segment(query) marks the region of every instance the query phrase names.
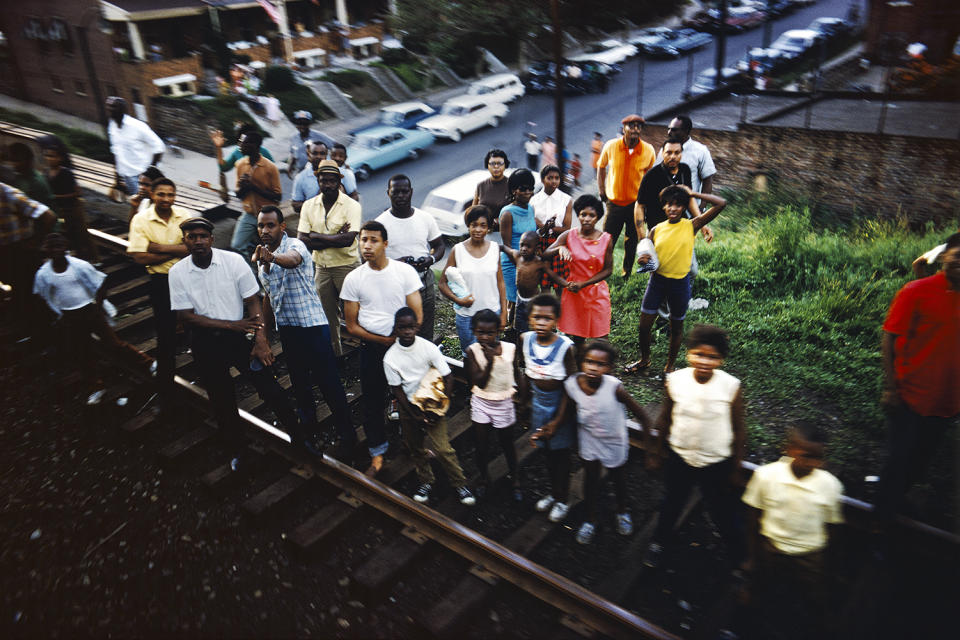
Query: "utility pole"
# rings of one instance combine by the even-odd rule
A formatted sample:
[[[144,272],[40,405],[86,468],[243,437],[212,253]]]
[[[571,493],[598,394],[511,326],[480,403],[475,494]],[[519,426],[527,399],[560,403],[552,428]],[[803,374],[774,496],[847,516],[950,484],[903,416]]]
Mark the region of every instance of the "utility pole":
[[[771,11],[771,5],[773,0],[766,0],[766,8],[767,18],[764,23],[763,27],[762,46],[765,49],[770,47],[772,36],[773,21]]]
[[[557,158],[561,177],[565,176],[565,161],[564,154],[565,146],[564,123],[564,88],[565,82],[562,74],[563,62],[562,35],[559,14],[559,0],[551,0],[551,13],[553,36],[553,49],[555,69],[554,75],[555,82],[554,103],[556,143],[558,151]]]
[[[292,42],[286,6],[286,0],[273,0],[278,11],[280,19],[278,26],[282,38],[284,61],[289,64],[292,64],[294,60]]]
[[[725,65],[726,33],[727,27],[728,7],[727,0],[720,0],[719,5],[719,28],[715,59],[715,69],[714,88],[719,88],[723,80],[722,71]]]

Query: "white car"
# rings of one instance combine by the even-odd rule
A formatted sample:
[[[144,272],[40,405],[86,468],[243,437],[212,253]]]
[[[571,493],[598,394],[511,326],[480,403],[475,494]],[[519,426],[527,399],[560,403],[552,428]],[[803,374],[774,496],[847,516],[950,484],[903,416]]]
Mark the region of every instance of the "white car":
[[[715,84],[716,68],[709,68],[699,74],[695,82],[690,89],[691,95],[701,95],[712,91],[716,88]],[[722,80],[721,85],[728,83],[731,79],[741,75],[741,72],[737,68],[724,67],[722,70]]]
[[[428,194],[420,208],[435,218],[442,234],[453,237],[460,237],[469,233],[464,218],[465,211],[472,204],[477,184],[491,176],[487,170],[476,169],[434,188]],[[533,171],[536,193],[542,186],[539,174]],[[500,242],[499,232],[488,236],[491,241]],[[504,172],[508,177],[515,169],[509,168]],[[499,211],[493,214],[499,216]]]
[[[786,31],[782,34],[772,43],[771,48],[784,51],[795,56],[802,55],[812,48],[818,41],[820,34],[815,31],[807,29],[796,29]]]
[[[492,102],[481,96],[462,95],[448,100],[443,106],[439,115],[432,116],[419,122],[417,127],[438,137],[447,138],[454,142],[459,142],[465,134],[486,126],[497,127],[510,110],[506,105],[498,102]]]
[[[492,101],[509,103],[525,95],[525,88],[519,77],[511,73],[500,73],[476,81],[471,84],[467,92],[468,95],[482,97]]]
[[[626,44],[619,40],[615,39],[609,39],[598,43],[591,44],[586,47],[586,52],[570,58],[572,60],[578,62],[592,61],[599,62],[611,65],[620,64],[638,53],[637,47],[631,44]]]

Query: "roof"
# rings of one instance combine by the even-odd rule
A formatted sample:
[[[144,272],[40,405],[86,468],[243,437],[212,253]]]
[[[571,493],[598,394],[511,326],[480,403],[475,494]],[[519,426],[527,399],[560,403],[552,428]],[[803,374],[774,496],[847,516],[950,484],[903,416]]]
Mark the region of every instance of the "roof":
[[[430,106],[425,103],[420,101],[408,101],[382,107],[380,111],[401,112],[418,107],[426,107],[432,109]]]

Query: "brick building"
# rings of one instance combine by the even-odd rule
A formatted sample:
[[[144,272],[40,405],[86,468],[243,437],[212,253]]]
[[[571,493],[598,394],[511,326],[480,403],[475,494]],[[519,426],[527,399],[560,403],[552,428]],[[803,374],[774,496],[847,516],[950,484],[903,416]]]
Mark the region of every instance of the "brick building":
[[[263,62],[282,61],[287,54],[277,26],[258,3],[252,0],[34,0],[6,3],[0,15],[0,28],[6,40],[0,42],[0,92],[99,122],[104,122],[103,99],[111,94],[125,97],[133,107],[134,115],[149,122],[152,118],[151,98],[161,96],[175,97],[200,92],[207,68],[219,72],[233,60]],[[293,59],[302,66],[326,65],[329,54],[365,57],[378,53],[384,29],[378,17],[387,11],[387,2],[375,0],[286,0],[285,6],[290,28]]]
[[[960,3],[955,0],[869,0],[869,18],[867,22],[865,54],[874,62],[886,64],[903,56],[906,45],[920,41],[927,46],[926,59],[934,64],[939,64],[949,57],[960,32]]]

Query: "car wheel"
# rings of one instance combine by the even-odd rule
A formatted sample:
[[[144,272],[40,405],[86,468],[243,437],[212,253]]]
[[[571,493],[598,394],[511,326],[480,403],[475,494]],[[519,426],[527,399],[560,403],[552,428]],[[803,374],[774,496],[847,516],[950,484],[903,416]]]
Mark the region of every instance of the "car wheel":
[[[364,181],[368,179],[370,174],[370,169],[367,165],[363,165],[354,170],[355,176],[358,181]]]
[[[462,138],[464,133],[460,130],[458,129],[453,132],[451,136],[452,143],[453,142],[459,142]]]
[[[490,126],[495,128],[499,126],[500,122],[500,118],[495,116],[490,120]]]
[[[420,154],[420,150],[416,149],[411,149],[407,154],[409,159],[414,160],[418,158]]]

